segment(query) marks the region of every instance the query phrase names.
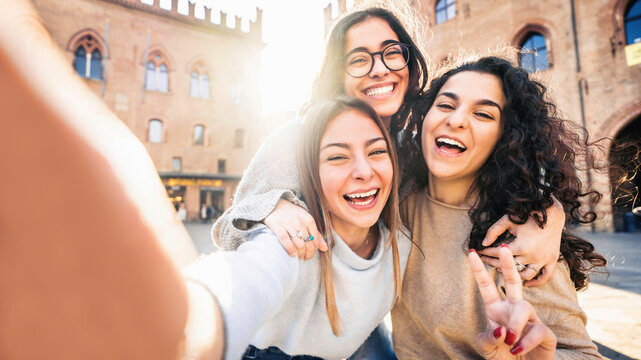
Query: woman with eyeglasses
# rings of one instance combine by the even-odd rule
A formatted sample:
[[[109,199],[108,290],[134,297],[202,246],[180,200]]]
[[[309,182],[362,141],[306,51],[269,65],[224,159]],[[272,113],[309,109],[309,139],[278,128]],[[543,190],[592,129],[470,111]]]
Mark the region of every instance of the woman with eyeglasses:
[[[397,17],[387,9],[370,8],[350,13],[337,22],[329,35],[324,62],[312,89],[311,98],[302,111],[303,115],[314,104],[344,94],[361,99],[373,107],[391,134],[395,146],[411,139],[411,133],[403,130],[411,111],[407,104],[418,98],[426,87],[428,75],[426,62],[419,49]],[[306,210],[305,199],[301,197],[301,186],[295,163],[295,148],[300,132],[300,121],[296,120],[285,125],[272,134],[261,147],[246,170],[236,192],[233,205],[221,216],[212,229],[212,236],[217,245],[228,250],[236,249],[247,237],[251,230],[265,226],[274,232],[290,255],[309,260],[316,250],[328,251],[328,246],[310,214]],[[550,221],[543,229],[533,225],[532,219],[521,225],[512,223],[507,216],[502,217],[488,230],[484,244],[489,245],[507,229],[517,237],[511,245],[515,256],[520,263],[531,266],[520,273],[528,285],[541,284],[550,278],[558,257],[560,237],[565,217],[558,203],[548,209]],[[494,248],[482,251],[484,261],[492,261],[498,256]],[[401,189],[401,198],[413,189],[409,186]],[[399,170],[402,176],[408,170],[403,167]]]

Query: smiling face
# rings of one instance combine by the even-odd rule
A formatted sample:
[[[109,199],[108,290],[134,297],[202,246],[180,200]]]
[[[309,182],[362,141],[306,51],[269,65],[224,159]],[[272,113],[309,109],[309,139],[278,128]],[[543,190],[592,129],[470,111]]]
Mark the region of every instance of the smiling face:
[[[479,170],[491,154],[502,133],[501,113],[505,103],[505,99],[499,78],[490,74],[471,71],[464,71],[450,77],[440,90],[424,121],[422,131],[422,150],[430,172],[430,181],[435,184],[458,183],[461,187],[461,191],[467,192]]]
[[[375,56],[375,60],[372,70],[365,77],[355,78],[346,73],[344,75],[344,88],[347,95],[353,96],[364,100],[372,106],[387,126],[392,115],[396,113],[403,102],[408,87],[409,77],[409,67],[396,71],[391,71],[384,65],[379,56]],[[347,30],[344,56],[357,49],[367,51],[371,53],[381,51],[392,43],[400,42],[398,37],[385,20],[377,17],[370,17]]]
[[[319,158],[319,174],[324,198],[331,217],[332,226],[340,236],[366,231],[377,222],[390,194],[393,176],[393,167],[388,151],[388,146],[381,131],[373,120],[366,115],[356,110],[347,110],[330,121],[321,139]]]

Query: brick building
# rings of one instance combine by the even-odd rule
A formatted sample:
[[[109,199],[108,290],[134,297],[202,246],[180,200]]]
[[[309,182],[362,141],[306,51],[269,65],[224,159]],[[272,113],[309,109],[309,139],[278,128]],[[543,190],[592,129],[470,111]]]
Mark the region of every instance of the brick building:
[[[145,145],[153,160],[175,206],[185,203],[188,221],[198,219],[201,203],[211,206],[221,213],[230,203],[234,189],[255,150],[258,136],[251,130],[260,118],[261,108],[259,86],[261,55],[264,44],[261,39],[262,10],[257,9],[256,20],[249,23],[248,31],[241,29],[241,18],[235,17],[235,28],[226,27],[226,13],[214,13],[208,8],[198,8],[187,0],[94,0],[33,0],[51,36],[66,53],[69,63],[86,82],[89,88],[103,98],[105,102]]]
[[[428,24],[428,34],[424,40],[424,47],[434,65],[451,55],[458,55],[460,51],[482,53],[506,44],[532,51],[513,59],[545,83],[564,117],[586,127],[592,139],[607,137],[615,140],[615,144],[624,141],[641,145],[641,0],[459,0],[408,0]],[[623,230],[625,226],[625,214],[630,212],[633,205],[628,191],[641,188],[641,174],[610,192],[611,180],[607,174],[582,174],[584,181],[606,195],[596,210],[602,219],[596,226],[601,230]],[[639,165],[638,154],[632,153],[616,157],[608,148],[610,162],[625,167],[631,176]],[[338,0],[339,10],[345,11],[345,0]],[[331,16],[331,7],[325,10],[326,23]],[[641,199],[637,199],[635,206],[640,206]]]

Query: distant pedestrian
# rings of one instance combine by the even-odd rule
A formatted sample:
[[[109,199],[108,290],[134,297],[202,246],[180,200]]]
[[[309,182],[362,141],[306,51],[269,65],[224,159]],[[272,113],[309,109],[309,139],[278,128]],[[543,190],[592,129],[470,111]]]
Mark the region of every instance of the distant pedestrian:
[[[180,203],[178,211],[178,217],[181,221],[185,222],[187,217],[187,213],[186,211],[185,204],[184,203]]]
[[[200,210],[200,214],[201,222],[206,223],[208,222],[207,213],[207,207],[205,203],[202,203],[201,206]]]

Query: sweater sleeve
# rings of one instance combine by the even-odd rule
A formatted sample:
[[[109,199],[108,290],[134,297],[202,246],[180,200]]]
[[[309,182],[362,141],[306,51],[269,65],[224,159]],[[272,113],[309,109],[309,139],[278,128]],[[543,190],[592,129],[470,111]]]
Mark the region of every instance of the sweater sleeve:
[[[275,207],[279,199],[283,198],[306,209],[306,205],[299,199],[300,189],[300,183],[296,166],[296,146],[300,128],[300,120],[296,119],[291,121],[271,134],[257,152],[243,176],[235,193],[233,205],[225,211],[212,227],[212,237],[216,245],[227,250],[234,250],[247,238],[248,232],[261,222]]]
[[[188,280],[197,282],[205,286],[215,297],[223,315],[225,330],[225,359],[239,359],[242,355],[259,329],[278,312],[295,287],[299,272],[299,260],[291,257],[287,254],[271,231],[265,229],[252,232],[250,239],[239,246],[237,251],[219,252],[204,256],[183,269],[183,275]]]
[[[563,261],[558,263],[553,276],[548,282],[537,287],[528,288],[524,293],[524,299],[530,302],[534,307],[540,319],[553,331],[557,338],[557,350],[554,359],[602,359],[595,345],[590,338],[586,330],[587,316],[579,306],[576,291],[570,277],[568,265]]]

